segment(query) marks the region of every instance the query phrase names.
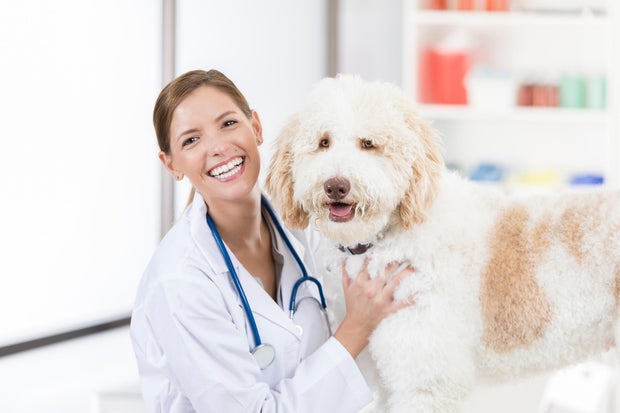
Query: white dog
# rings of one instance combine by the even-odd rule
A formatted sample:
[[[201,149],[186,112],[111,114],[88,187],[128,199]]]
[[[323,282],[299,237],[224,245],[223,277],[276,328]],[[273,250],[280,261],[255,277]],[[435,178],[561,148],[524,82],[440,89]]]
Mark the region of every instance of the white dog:
[[[377,270],[390,262],[410,262],[418,270],[397,289],[397,299],[414,298],[415,304],[385,319],[372,336],[368,348],[379,373],[382,389],[377,412],[455,412],[459,401],[466,397],[478,379],[504,380],[567,365],[611,348],[620,337],[618,320],[620,289],[620,191],[602,191],[530,196],[510,196],[489,187],[470,182],[445,168],[437,135],[415,112],[412,104],[398,87],[386,83],[361,81],[358,77],[342,76],[319,81],[301,110],[290,118],[278,139],[265,183],[286,224],[294,228],[305,228],[311,223],[335,244],[334,251],[354,269],[366,255]]]

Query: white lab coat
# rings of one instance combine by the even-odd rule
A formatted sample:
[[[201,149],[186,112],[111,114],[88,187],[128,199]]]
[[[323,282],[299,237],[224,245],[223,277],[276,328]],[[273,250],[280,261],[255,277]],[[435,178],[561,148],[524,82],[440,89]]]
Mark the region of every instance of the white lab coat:
[[[276,357],[272,364],[264,370],[260,369],[250,352],[254,345],[253,337],[243,308],[226,266],[205,219],[206,205],[198,193],[192,205],[164,238],[148,266],[139,286],[131,322],[131,336],[140,374],[143,397],[149,413],[162,412],[168,413],[213,412],[221,413],[282,412],[298,413],[357,412],[372,400],[372,394],[353,359],[336,339],[322,337],[325,323],[321,312],[313,305],[301,305],[292,322],[284,310],[272,299],[229,251],[255,318],[262,341],[275,347]],[[275,241],[283,263],[280,285],[281,300],[287,310],[292,285],[301,275],[300,269],[278,235]],[[289,238],[311,275],[316,275],[309,238],[288,232]],[[310,283],[306,282],[298,293],[298,299],[309,294],[318,296]]]

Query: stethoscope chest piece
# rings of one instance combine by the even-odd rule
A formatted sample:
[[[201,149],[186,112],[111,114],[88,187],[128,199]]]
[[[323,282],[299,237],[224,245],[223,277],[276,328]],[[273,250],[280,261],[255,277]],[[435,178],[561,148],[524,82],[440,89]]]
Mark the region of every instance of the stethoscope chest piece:
[[[265,369],[274,361],[275,357],[275,349],[272,345],[265,343],[255,347],[251,352],[260,368],[261,369]]]

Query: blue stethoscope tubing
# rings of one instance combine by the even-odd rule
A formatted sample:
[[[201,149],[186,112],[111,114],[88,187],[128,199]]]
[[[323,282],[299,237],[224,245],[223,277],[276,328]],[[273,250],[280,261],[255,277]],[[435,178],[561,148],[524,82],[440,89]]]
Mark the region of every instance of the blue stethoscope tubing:
[[[275,357],[275,349],[271,345],[262,342],[252,310],[237,273],[223,241],[211,217],[206,213],[206,220],[221,253],[236,289],[247,317],[255,343],[252,353],[256,358],[262,370],[271,364]],[[309,281],[316,285],[319,293],[321,309],[326,321],[331,336],[331,328],[326,310],[327,306],[321,283],[315,278],[309,275],[303,262],[292,245],[284,230],[278,220],[274,211],[265,198],[261,194],[261,203],[269,215],[276,229],[294,258],[303,275],[294,283],[289,304],[289,317],[292,321],[296,308],[296,298],[298,289],[304,282]]]

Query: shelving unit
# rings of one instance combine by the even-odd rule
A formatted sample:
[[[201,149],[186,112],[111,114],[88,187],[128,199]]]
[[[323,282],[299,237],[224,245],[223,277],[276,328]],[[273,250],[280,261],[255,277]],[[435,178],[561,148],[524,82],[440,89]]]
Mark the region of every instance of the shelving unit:
[[[606,186],[620,187],[620,112],[618,104],[618,91],[620,24],[616,2],[609,0],[581,0],[581,10],[536,10],[536,0],[527,0],[528,8],[520,8],[524,1],[512,0],[511,10],[505,12],[440,10],[427,10],[422,0],[403,0],[403,52],[402,85],[419,104],[420,115],[431,122],[443,137],[447,162],[468,175],[479,164],[493,164],[502,168],[510,179],[539,171],[549,177],[552,170],[558,178],[554,188],[565,186],[569,176],[577,174],[599,174],[604,176]],[[472,82],[466,87],[468,104],[438,104],[421,102],[422,86],[419,81],[422,51],[437,46],[451,36],[459,36],[468,54],[470,74],[481,68],[502,74],[510,92],[500,105],[496,100],[502,91],[491,83],[487,90],[475,89]],[[519,86],[527,82],[551,84],[559,90],[558,86],[566,74],[579,74],[584,80],[599,76],[605,79],[605,103],[584,108],[516,106]],[[480,104],[480,97],[488,99],[488,104]],[[539,0],[540,6],[550,3]]]
[[[562,14],[527,12],[520,11],[498,12],[476,11],[458,11],[448,10],[444,11],[430,10],[421,10],[417,9],[417,15],[409,15],[412,19],[413,23],[420,25],[448,25],[471,26],[479,27],[482,26],[506,26],[514,25],[525,26],[529,25],[558,26],[556,25],[577,27],[606,25],[609,20],[608,16],[594,13],[572,14]]]

